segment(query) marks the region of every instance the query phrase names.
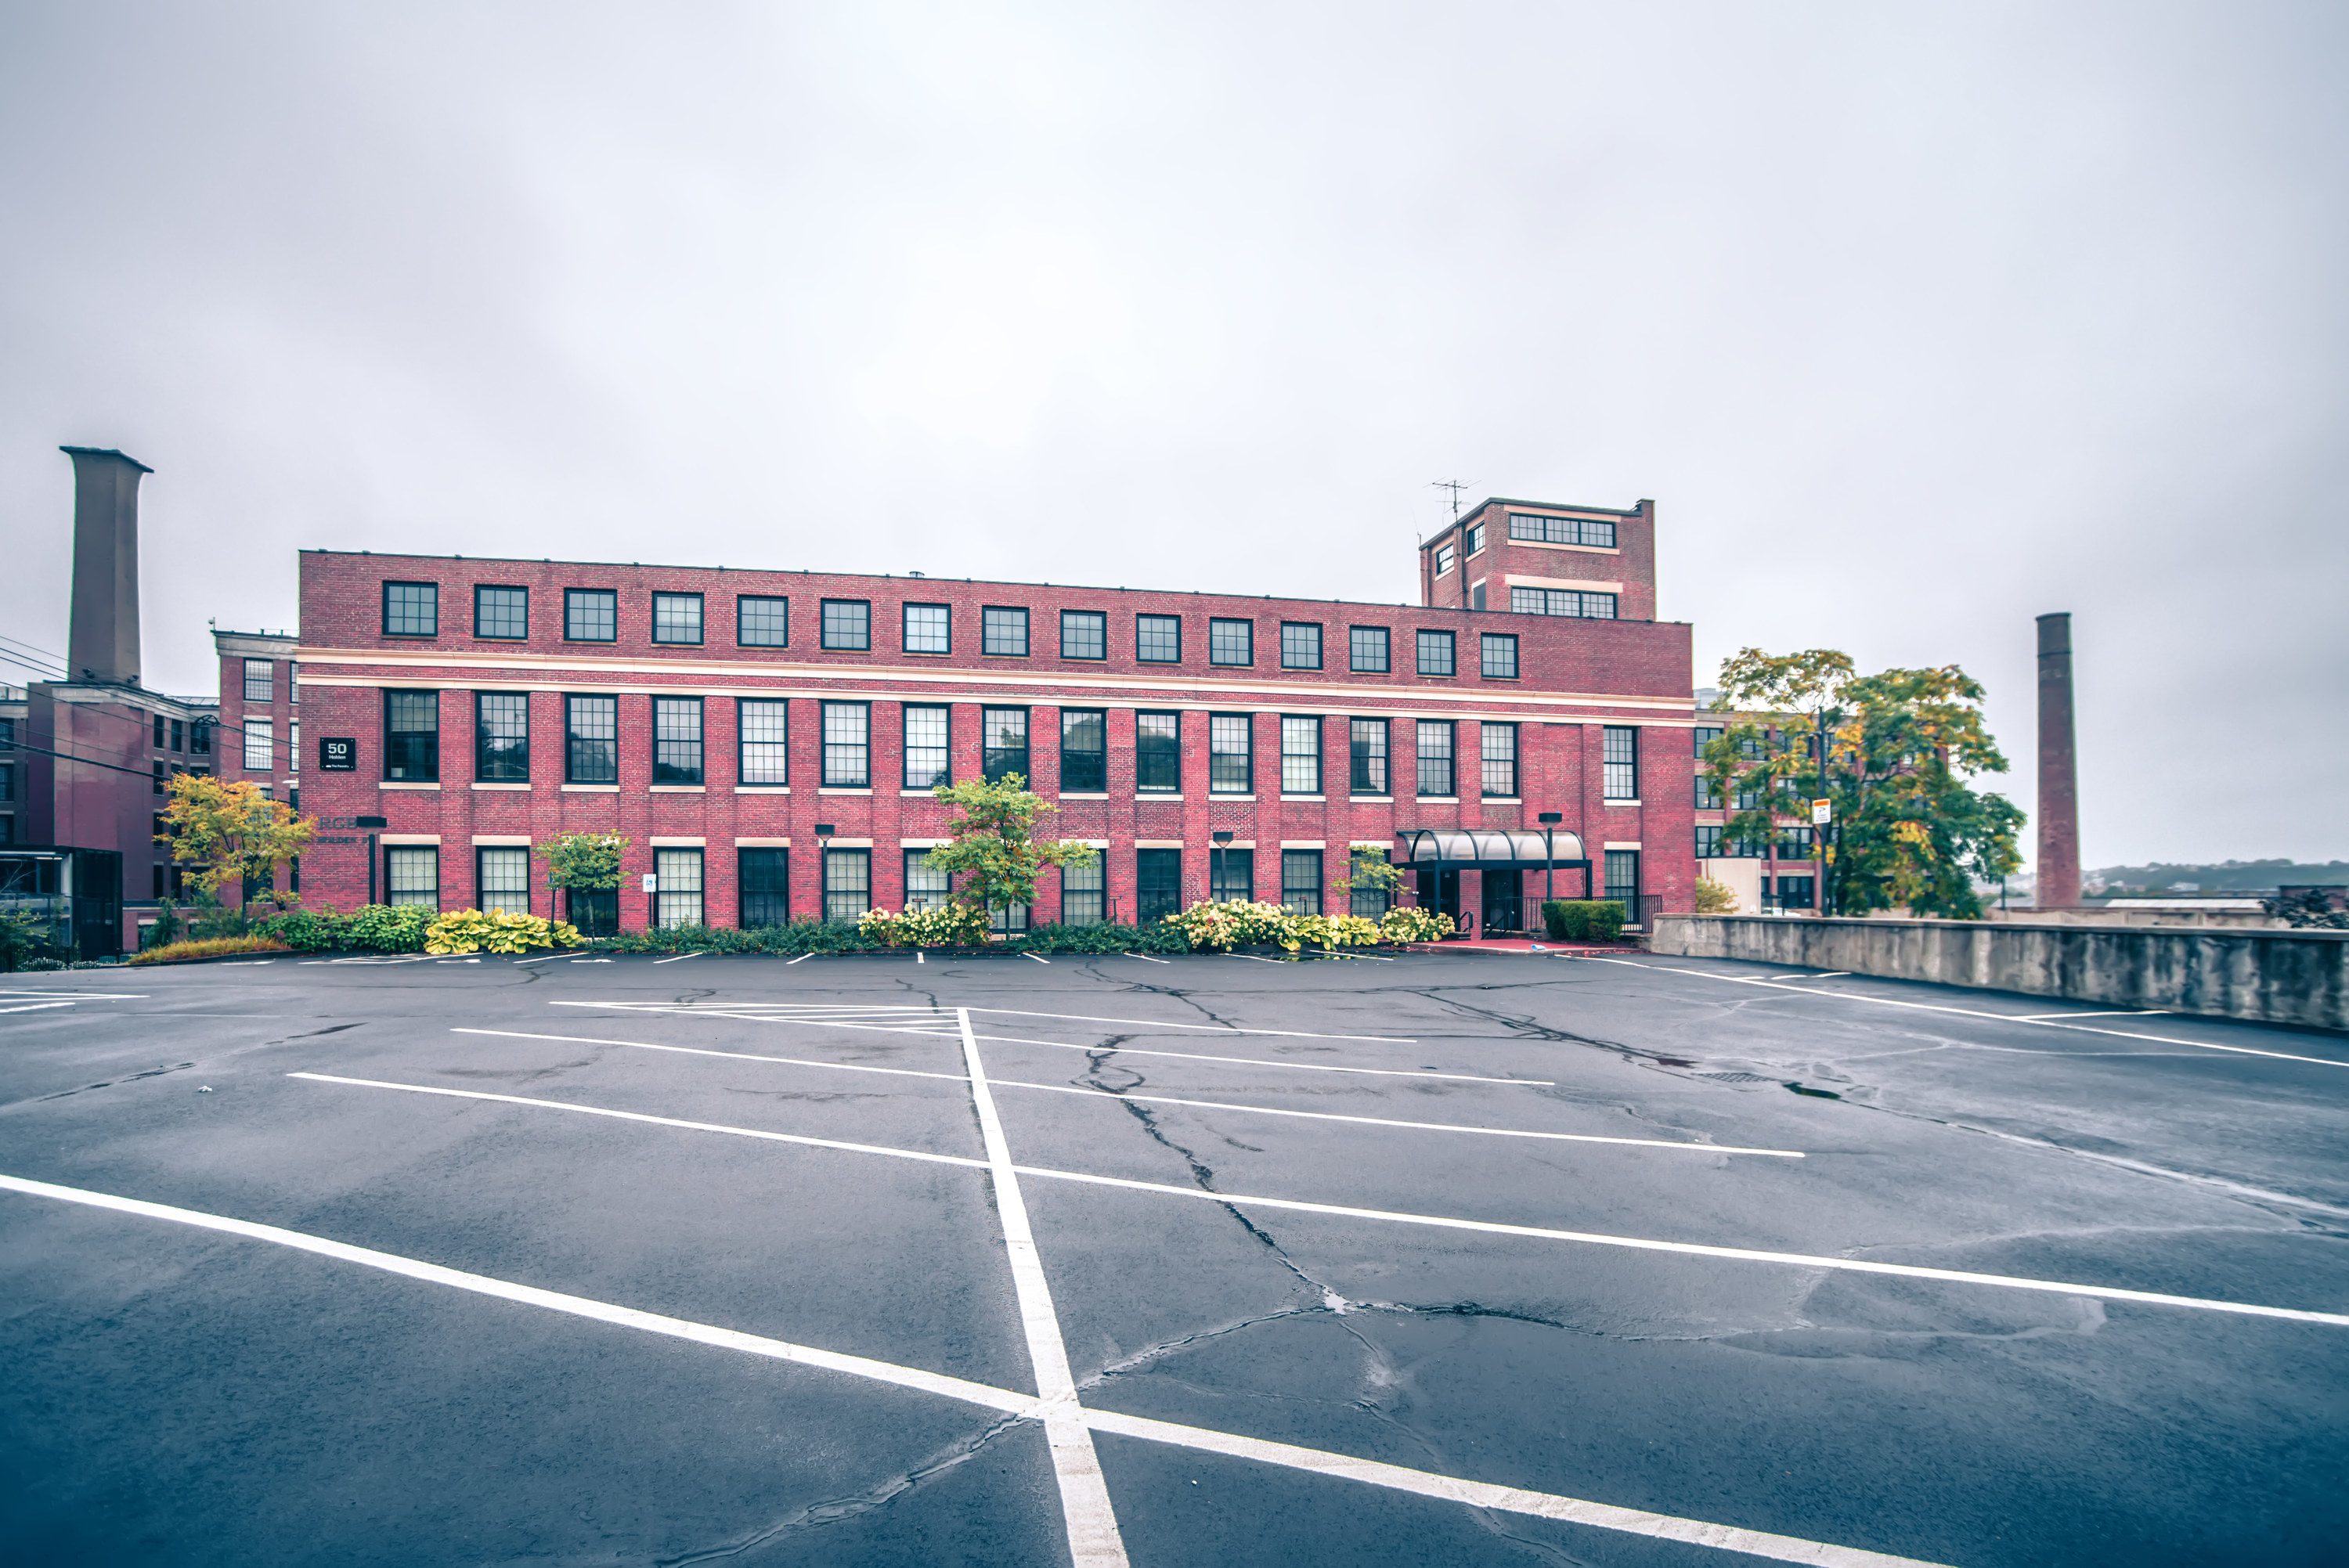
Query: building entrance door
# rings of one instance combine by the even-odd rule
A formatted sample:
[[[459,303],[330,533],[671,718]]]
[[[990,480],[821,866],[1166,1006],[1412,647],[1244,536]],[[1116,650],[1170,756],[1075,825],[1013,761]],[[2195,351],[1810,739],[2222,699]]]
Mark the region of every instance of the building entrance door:
[[[1434,872],[1423,870],[1418,872],[1418,903],[1423,910],[1451,915],[1456,926],[1461,925],[1460,873],[1455,870]]]
[[[1486,871],[1482,875],[1483,927],[1486,934],[1526,930],[1520,890],[1523,872]]]

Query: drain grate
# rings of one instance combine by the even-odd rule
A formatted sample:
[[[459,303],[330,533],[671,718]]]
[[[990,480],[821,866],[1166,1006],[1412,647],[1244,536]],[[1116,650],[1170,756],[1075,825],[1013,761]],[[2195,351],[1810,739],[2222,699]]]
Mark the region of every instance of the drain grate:
[[[1763,1075],[1741,1072],[1716,1072],[1695,1075],[1711,1080],[1732,1083],[1763,1083],[1778,1081]]]

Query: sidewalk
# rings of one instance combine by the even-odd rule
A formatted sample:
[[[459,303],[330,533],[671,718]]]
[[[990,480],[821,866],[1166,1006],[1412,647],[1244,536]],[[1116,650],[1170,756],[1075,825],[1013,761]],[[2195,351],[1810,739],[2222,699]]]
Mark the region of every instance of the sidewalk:
[[[1412,944],[1413,951],[1454,953],[1463,952],[1573,956],[1606,956],[1637,954],[1645,950],[1632,943],[1600,944],[1560,942],[1519,938],[1480,938]]]

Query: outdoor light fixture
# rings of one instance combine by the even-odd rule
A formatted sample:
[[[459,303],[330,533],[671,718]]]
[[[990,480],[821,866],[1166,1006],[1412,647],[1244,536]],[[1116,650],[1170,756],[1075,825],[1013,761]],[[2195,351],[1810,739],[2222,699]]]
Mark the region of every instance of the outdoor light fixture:
[[[1537,820],[1543,825],[1546,846],[1545,883],[1545,903],[1550,902],[1554,892],[1554,867],[1550,862],[1554,861],[1554,825],[1562,822],[1562,812],[1551,811],[1538,813]]]

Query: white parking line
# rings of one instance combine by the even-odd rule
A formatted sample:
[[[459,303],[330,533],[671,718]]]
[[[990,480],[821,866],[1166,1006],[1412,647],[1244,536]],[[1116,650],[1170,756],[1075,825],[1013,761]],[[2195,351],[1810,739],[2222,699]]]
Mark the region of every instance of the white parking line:
[[[2137,1016],[2145,1017],[2168,1016],[2168,1010],[2117,1009],[2117,1010],[2061,1013],[2036,1015],[2014,1016],[2018,1021],[2036,1022],[2055,1019],[2111,1016]]]
[[[1125,953],[1123,956],[1139,959],[1143,961],[1163,964],[1169,964],[1173,961],[1134,953]]]
[[[1230,1192],[1050,1168],[1014,1166],[1017,1175],[1189,1199],[1432,1228],[1556,1241],[1706,1258],[1879,1274],[2097,1298],[2349,1327],[2349,1315],[2095,1285],[1814,1254],[1804,1254],[1588,1233]],[[951,1157],[888,1146],[831,1144],[830,1148],[935,1162],[959,1162]],[[437,1090],[451,1098],[495,1098],[506,1103],[567,1110],[585,1109],[566,1102],[530,1100],[520,1097],[484,1096],[481,1091]],[[764,1131],[709,1124],[678,1124],[699,1130],[778,1140],[815,1142],[812,1140],[778,1140]],[[376,1087],[398,1089],[413,1086],[386,1084]]]
[[[1040,1084],[997,1078],[999,1087],[1217,1110],[1324,1120],[1409,1130],[1478,1134],[1501,1137],[1630,1146],[1714,1154],[1736,1154],[1805,1159],[1803,1151],[1654,1140],[1445,1124],[1208,1101],[1059,1085]]]
[[[33,999],[62,996],[76,1001],[148,999],[148,994],[126,994],[48,991],[19,988],[0,989],[0,1000]]]
[[[655,965],[673,963],[698,956],[704,955],[699,952],[686,952],[668,957],[654,960]]]
[[[690,1120],[553,1099],[345,1077],[295,1070],[285,1077],[308,1081],[570,1111],[636,1122],[853,1152],[876,1154],[982,1169],[988,1168],[984,1160]]]
[[[967,1009],[956,1009],[972,1099],[986,1147],[995,1196],[1060,1491],[1072,1558],[1078,1568],[1124,1568],[1127,1559],[1089,1429],[1084,1424],[1064,1342],[1001,1126]]]
[[[845,1064],[660,1044],[460,1027],[450,1029],[454,1033],[573,1043],[584,1043],[809,1067],[835,1070],[911,1077],[962,1082],[962,1075],[856,1064]]]
[[[1040,1415],[1040,1402],[1030,1396],[916,1368],[839,1353],[512,1283],[253,1222],[0,1174],[0,1189],[262,1241],[416,1280],[599,1322],[916,1390],[1031,1419]],[[1092,1429],[1237,1457],[1480,1507],[1561,1520],[1647,1537],[1683,1542],[1824,1568],[1941,1568],[1938,1564],[1410,1470],[1332,1453],[1108,1412],[1079,1411],[1081,1419]]]
[[[20,1013],[72,1006],[76,1005],[74,1001],[63,1000],[22,1006],[0,1007],[0,1014],[10,1013]]]
[[[2349,1068],[2349,1060],[2327,1058],[2060,1022],[2057,1015],[2021,1016],[1849,993],[1814,991],[1757,976],[1720,975],[1710,972],[1627,960],[1590,956],[1589,961],[1783,990],[1795,994],[1868,1003],[1908,1009],[1931,1011],[2005,1022],[2023,1022],[2041,1026],[2184,1047]]]
[[[1028,953],[1021,955],[1041,964],[1049,965],[1050,961],[1032,953]]]
[[[813,953],[801,954],[786,961],[785,967],[805,961],[809,958],[814,956]]]

